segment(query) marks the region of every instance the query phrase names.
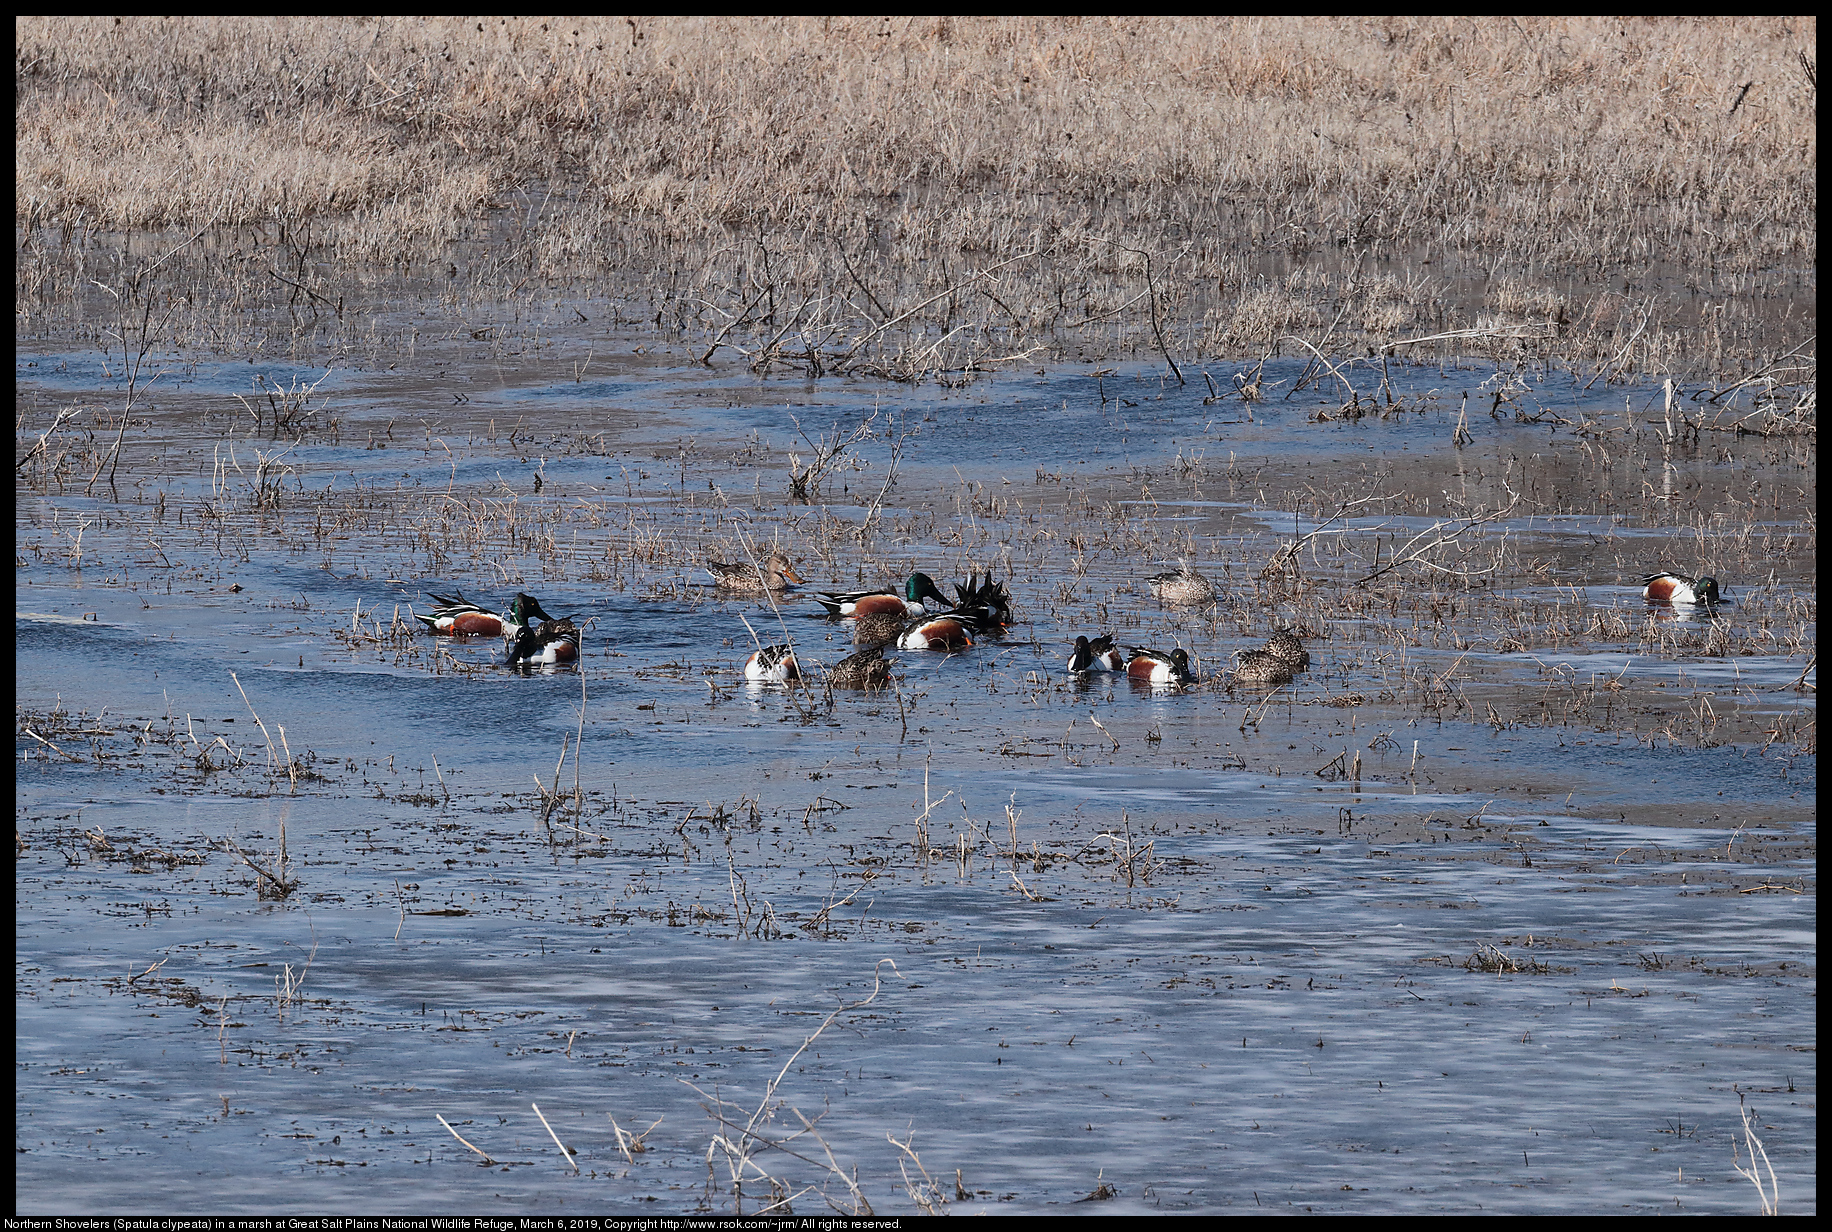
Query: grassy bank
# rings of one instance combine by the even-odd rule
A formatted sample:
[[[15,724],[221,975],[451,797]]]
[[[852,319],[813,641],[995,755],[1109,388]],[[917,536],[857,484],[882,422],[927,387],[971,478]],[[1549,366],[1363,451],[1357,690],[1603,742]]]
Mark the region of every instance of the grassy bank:
[[[329,305],[378,276],[433,277],[461,304],[511,297],[533,279],[641,302],[641,317],[741,349],[754,362],[921,377],[1016,355],[1161,351],[1168,357],[1250,358],[1307,344],[1329,353],[1397,345],[1397,354],[1480,353],[1641,370],[1729,371],[1771,358],[1810,335],[1816,253],[1816,22],[1805,20],[1405,19],[817,19],[517,20],[29,18],[16,22],[16,211],[24,311],[53,314],[95,270],[96,240],[138,231],[183,239],[253,312],[305,291]]]

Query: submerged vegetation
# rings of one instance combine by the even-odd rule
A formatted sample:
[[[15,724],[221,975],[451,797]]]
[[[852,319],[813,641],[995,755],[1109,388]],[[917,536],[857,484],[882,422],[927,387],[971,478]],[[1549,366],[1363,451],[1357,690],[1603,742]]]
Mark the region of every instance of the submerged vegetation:
[[[229,350],[301,344],[301,317],[327,322],[402,287],[432,288],[457,310],[593,315],[653,323],[770,365],[920,378],[1022,357],[1158,352],[1168,360],[1381,349],[1406,357],[1468,354],[1707,376],[1764,365],[1812,334],[1816,240],[1816,23],[1812,18],[1217,19],[215,19],[43,17],[16,23],[16,217],[21,315],[36,322],[77,313],[128,234],[143,235],[142,261],[196,237],[171,266],[189,335]],[[291,322],[278,334],[222,321],[222,306]],[[324,341],[358,346],[362,327]]]

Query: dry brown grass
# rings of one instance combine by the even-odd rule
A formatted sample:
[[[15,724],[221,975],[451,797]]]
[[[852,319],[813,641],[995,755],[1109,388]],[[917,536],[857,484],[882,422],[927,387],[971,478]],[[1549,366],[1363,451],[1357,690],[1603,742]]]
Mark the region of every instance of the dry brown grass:
[[[536,275],[651,299],[643,318],[727,339],[760,365],[851,366],[914,378],[1052,344],[1109,353],[1137,347],[1236,354],[1291,347],[1283,336],[1302,331],[1327,350],[1526,320],[1556,323],[1545,339],[1496,341],[1496,352],[1602,363],[1630,333],[1641,365],[1735,365],[1782,348],[1754,319],[1761,295],[1795,294],[1817,259],[1814,19],[661,19],[206,19],[22,18],[16,25],[16,225],[25,241],[20,296],[81,286],[81,240],[130,230],[205,231],[211,268],[256,307],[313,292],[336,304],[340,280],[374,273],[443,274],[476,297],[502,296]],[[1717,335],[1693,342],[1673,332],[1700,311],[1678,292],[1703,285]]]

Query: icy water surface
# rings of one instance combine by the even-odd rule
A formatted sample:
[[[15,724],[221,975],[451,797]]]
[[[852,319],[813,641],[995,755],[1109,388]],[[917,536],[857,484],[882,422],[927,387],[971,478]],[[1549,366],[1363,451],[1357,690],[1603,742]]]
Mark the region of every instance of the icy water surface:
[[[1489,372],[1414,372],[1406,411],[1344,419],[1340,398],[1218,402],[1139,369],[1007,375],[959,390],[775,382],[633,354],[613,379],[563,382],[476,364],[443,385],[392,374],[337,375],[319,425],[294,446],[248,432],[244,370],[195,368],[147,416],[112,494],[81,481],[17,487],[16,1186],[20,1211],[691,1211],[1206,1211],[1756,1211],[1757,1194],[1733,1169],[1743,1093],[1791,1214],[1816,1208],[1815,793],[1811,696],[1791,691],[1812,641],[1811,449],[1734,440],[1676,453],[1648,437],[1659,391],[1589,393],[1556,376],[1528,389],[1531,416],[1469,415],[1474,441],[1450,448],[1464,391],[1486,412]],[[812,604],[721,595],[699,567],[776,541],[814,589],[851,589],[923,568],[947,585],[989,565],[1011,580],[1017,614],[1009,634],[955,655],[899,653],[897,688],[874,694],[745,685],[751,632],[829,666],[854,647]],[[419,635],[408,612],[454,586],[496,605],[525,588],[588,626],[581,669],[505,670],[499,644]],[[1416,536],[1510,499],[1522,502],[1476,535],[1506,570],[1436,598],[1429,569],[1353,583]],[[1067,640],[1111,629],[1123,645],[1188,646],[1204,679],[1183,691],[1066,676]],[[1307,626],[1313,668],[1273,696],[1224,689],[1229,654],[1292,622]],[[25,419],[97,385],[92,356],[21,356]],[[1640,573],[1706,565],[1731,588],[1717,613],[1646,607]],[[789,459],[879,413],[812,504],[784,499]],[[1162,608],[1143,579],[1184,557],[1225,587],[1217,610]],[[1306,586],[1279,590],[1258,574],[1283,540],[1307,534]],[[1316,492],[1381,499],[1333,518]]]

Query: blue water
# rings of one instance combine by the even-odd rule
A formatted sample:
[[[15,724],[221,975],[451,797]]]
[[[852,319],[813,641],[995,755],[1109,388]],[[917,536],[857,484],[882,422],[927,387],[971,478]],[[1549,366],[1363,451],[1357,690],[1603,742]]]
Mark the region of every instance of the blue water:
[[[1252,583],[1307,483],[1409,482],[1418,501],[1540,479],[1543,508],[1506,526],[1565,588],[1555,601],[1641,618],[1633,556],[1585,554],[1592,539],[1683,538],[1679,511],[1560,512],[1589,482],[1571,436],[1476,416],[1465,456],[1447,449],[1461,394],[1489,372],[1414,370],[1405,391],[1440,405],[1386,419],[1313,421],[1319,401],[1208,404],[1141,365],[1096,382],[1080,369],[1007,374],[958,390],[770,380],[653,359],[583,384],[467,369],[462,404],[424,383],[394,399],[401,375],[333,374],[341,436],[295,445],[277,510],[254,509],[251,455],[285,448],[232,427],[245,369],[198,366],[159,408],[117,491],[17,491],[16,1191],[21,1212],[444,1210],[567,1213],[856,1209],[826,1150],[878,1213],[914,1213],[908,1142],[953,1212],[1755,1210],[1757,1197],[1732,1168],[1745,1092],[1792,1214],[1816,1207],[1814,759],[1786,740],[1654,736],[1628,703],[1714,701],[1775,721],[1812,703],[1786,690],[1806,662],[1784,650],[1729,659],[1593,645],[1512,650],[1407,644],[1406,661],[1458,676],[1474,697],[1524,715],[1558,665],[1626,680],[1622,717],[1489,724],[1474,710],[1423,713],[1378,651],[1417,622],[1373,608],[1312,642],[1316,667],[1271,702],[1227,694],[1212,674],[1283,614]],[[1008,561],[1018,616],[1010,635],[955,656],[901,654],[896,692],[797,695],[740,681],[752,633],[830,665],[853,647],[805,601],[771,606],[714,593],[698,564],[741,543],[787,543],[813,589],[842,589],[925,565],[945,582]],[[499,645],[393,632],[391,620],[453,585],[496,603],[521,588],[588,624],[581,670],[507,672]],[[824,507],[781,495],[790,442],[856,423],[880,402],[913,429],[869,544],[853,535],[892,458],[883,420]],[[1067,640],[1106,625],[1137,645],[1190,645],[1208,679],[1185,692],[1066,680]],[[1181,527],[1231,596],[1219,615],[1160,609],[1142,586]],[[1740,628],[1781,627],[1811,586],[1810,551],[1726,608]],[[93,365],[22,356],[21,389],[52,399],[97,381]],[[1684,459],[1707,503],[1746,466],[1772,478],[1792,461]],[[1539,389],[1545,405],[1624,419],[1623,390],[1585,396],[1563,377]],[[271,869],[284,833],[294,893],[274,901],[225,838]],[[1415,535],[1446,506],[1349,522],[1344,533]],[[754,1122],[749,1164],[716,1141],[724,1121]],[[1363,757],[1360,783],[1318,771],[1342,751]],[[625,1159],[611,1120],[649,1148]],[[1445,627],[1479,629],[1480,602]],[[1480,969],[1494,946],[1518,969]]]

